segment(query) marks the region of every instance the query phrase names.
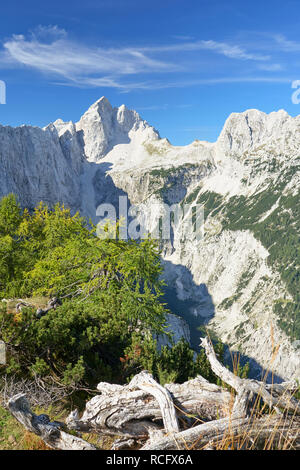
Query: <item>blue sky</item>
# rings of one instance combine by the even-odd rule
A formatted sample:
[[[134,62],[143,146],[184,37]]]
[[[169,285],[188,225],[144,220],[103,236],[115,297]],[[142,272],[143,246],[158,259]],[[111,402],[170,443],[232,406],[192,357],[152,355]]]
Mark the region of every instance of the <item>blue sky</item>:
[[[0,123],[4,125],[29,124],[43,126],[59,118],[76,121],[94,101],[105,95],[114,107],[123,104],[139,113],[175,145],[185,145],[196,139],[215,141],[230,112],[240,112],[250,108],[257,108],[266,112],[284,109],[292,115],[300,114],[300,106],[292,103],[292,82],[300,79],[300,1],[276,0],[245,1],[235,0],[152,0],[148,2],[140,0],[83,0],[41,2],[36,0],[22,1],[11,0],[0,5],[0,80],[5,81],[7,90],[6,105],[0,105]]]

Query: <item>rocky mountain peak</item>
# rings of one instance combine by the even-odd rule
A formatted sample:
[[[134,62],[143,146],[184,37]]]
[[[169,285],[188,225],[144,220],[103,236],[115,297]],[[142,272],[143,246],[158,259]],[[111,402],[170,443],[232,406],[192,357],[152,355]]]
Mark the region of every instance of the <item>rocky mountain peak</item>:
[[[231,155],[237,157],[241,157],[245,152],[263,145],[275,144],[279,139],[287,143],[291,135],[295,132],[300,130],[300,116],[293,118],[284,110],[277,111],[267,114],[256,109],[251,109],[241,113],[232,113],[226,121],[223,129],[217,141],[218,153],[220,157]]]
[[[114,146],[121,144],[128,143],[135,137],[135,133],[144,133],[144,140],[148,139],[150,134],[153,139],[158,139],[158,134],[147,122],[143,120],[136,111],[130,110],[124,105],[113,108],[109,101],[104,97],[102,97],[91,106],[76,125],[76,129],[81,135],[84,146],[84,151],[86,156],[89,161],[97,161],[104,157]]]

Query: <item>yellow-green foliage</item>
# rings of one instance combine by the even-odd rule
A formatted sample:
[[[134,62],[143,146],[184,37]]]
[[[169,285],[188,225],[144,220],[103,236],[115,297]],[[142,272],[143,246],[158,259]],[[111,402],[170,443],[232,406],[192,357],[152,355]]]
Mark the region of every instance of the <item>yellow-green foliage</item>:
[[[91,387],[101,381],[123,382],[142,368],[146,368],[162,381],[171,380],[182,382],[200,373],[211,380],[215,379],[202,353],[193,362],[193,352],[186,343],[181,342],[171,348],[164,348],[159,353],[151,335],[165,333],[165,315],[168,311],[162,301],[163,288],[161,263],[157,243],[149,239],[140,242],[120,240],[116,238],[100,238],[96,236],[96,226],[89,227],[86,221],[77,214],[73,215],[63,206],[58,205],[52,210],[42,203],[31,213],[21,210],[13,195],[0,201],[0,241],[8,237],[13,248],[8,257],[1,262],[0,295],[7,298],[27,298],[34,307],[22,308],[21,312],[15,312],[15,302],[0,303],[0,339],[5,342],[7,350],[7,364],[3,372],[24,377],[43,376],[45,381],[50,375],[68,387],[82,383]],[[45,305],[49,296],[57,296],[61,301],[61,305],[42,316],[36,316],[36,306]]]
[[[131,343],[131,331],[139,326],[140,330],[149,329],[158,333],[164,331],[165,307],[160,300],[162,293],[161,269],[158,249],[154,241],[146,240],[140,243],[115,239],[100,239],[95,235],[96,227],[90,228],[79,214],[72,215],[64,206],[56,205],[53,211],[41,203],[31,215],[27,210],[22,211],[12,195],[0,201],[0,241],[9,237],[13,249],[9,252],[9,256],[1,262],[0,295],[6,297],[57,296],[62,299],[62,305],[41,318],[36,317],[35,309],[25,307],[21,313],[16,313],[4,303],[0,306],[1,338],[7,344],[8,360],[6,372],[10,373],[47,375],[54,372],[66,384],[76,383],[80,381],[96,381],[102,378],[110,379],[113,374],[120,374],[120,357],[125,347],[129,347]]]

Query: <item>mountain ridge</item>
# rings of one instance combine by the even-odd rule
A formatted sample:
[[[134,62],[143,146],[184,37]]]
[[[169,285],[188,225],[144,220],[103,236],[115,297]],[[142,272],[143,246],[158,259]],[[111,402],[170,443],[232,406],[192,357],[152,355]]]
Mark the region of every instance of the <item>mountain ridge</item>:
[[[300,377],[299,352],[293,345],[300,333],[298,287],[299,258],[297,249],[299,198],[299,174],[300,116],[292,117],[282,110],[268,114],[255,110],[230,114],[216,142],[195,141],[185,147],[173,146],[135,112],[124,107],[113,108],[106,98],[102,97],[88,109],[77,123],[58,120],[43,128],[25,126],[14,128],[0,126],[0,196],[14,191],[23,206],[33,208],[41,199],[51,205],[59,201],[97,221],[95,208],[103,202],[117,204],[119,195],[127,195],[131,204],[137,205],[145,213],[146,227],[152,228],[158,208],[163,215],[164,204],[182,203],[205,204],[205,239],[200,243],[192,236],[187,237],[185,221],[173,228],[173,240],[163,242],[162,253],[166,279],[179,303],[186,311],[182,315],[194,326],[207,325],[226,343],[249,358],[258,371],[269,366],[272,356],[272,342],[280,344],[279,351],[271,366],[281,378]],[[199,337],[194,335],[195,348]]]

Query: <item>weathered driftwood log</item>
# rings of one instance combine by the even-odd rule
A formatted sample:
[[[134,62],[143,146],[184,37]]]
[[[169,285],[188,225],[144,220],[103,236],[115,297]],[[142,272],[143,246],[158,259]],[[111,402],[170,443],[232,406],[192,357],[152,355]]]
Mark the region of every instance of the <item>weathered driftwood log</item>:
[[[121,438],[116,444],[115,448],[132,447],[135,443],[144,444],[142,448],[150,450],[195,449],[228,447],[241,448],[252,446],[256,448],[273,448],[277,446],[300,449],[300,418],[296,417],[300,409],[299,401],[292,397],[290,384],[270,385],[255,380],[241,379],[219,363],[209,339],[205,338],[202,343],[212,368],[216,375],[236,392],[235,394],[221,387],[211,384],[200,376],[181,385],[177,384],[159,385],[146,370],[134,377],[127,386],[100,383],[97,388],[101,394],[94,397],[86,404],[86,408],[81,418],[75,409],[66,420],[67,427],[76,431],[115,435]],[[92,450],[96,448],[74,436],[63,431],[59,423],[50,423],[50,419],[45,415],[37,416],[30,411],[23,395],[17,395],[10,400],[9,408],[13,415],[29,430],[36,433],[51,447],[63,449],[79,449]],[[258,412],[258,397],[277,412],[281,409],[280,413],[263,415]]]
[[[96,450],[96,447],[77,437],[65,432],[61,429],[65,424],[58,422],[51,422],[48,416],[44,414],[40,415],[34,414],[30,409],[26,398],[24,394],[18,394],[9,400],[8,405],[9,409],[12,414],[28,431],[32,432],[41,437],[41,438],[50,448],[65,450]]]
[[[223,419],[207,422],[180,432],[176,434],[164,436],[154,439],[150,438],[142,448],[142,450],[171,450],[178,449],[191,450],[205,448],[208,444],[211,448],[212,443],[223,439],[226,434],[233,436],[236,436],[240,431],[241,426],[248,424],[248,418],[243,418],[231,420],[227,418],[223,418]]]
[[[33,308],[33,305],[25,301],[21,300],[22,301],[19,301],[16,305],[15,309],[17,313],[21,313],[21,312],[23,308],[27,308],[29,307]]]
[[[291,449],[300,450],[300,418],[288,419],[283,419],[279,416],[267,416],[259,419],[249,418],[237,418],[231,419],[225,418],[196,426],[171,436],[163,436],[154,440],[149,439],[141,450],[185,450],[226,449],[230,448],[241,449],[258,449],[262,450],[277,449]]]
[[[148,372],[144,371],[139,374],[132,379],[131,383],[131,387],[135,386],[141,390],[151,395],[155,398],[159,405],[162,415],[164,427],[165,432],[171,434],[179,432],[179,425],[177,416],[174,404],[170,393],[167,389],[156,382],[153,378]]]
[[[244,406],[248,407],[249,397],[260,396],[266,405],[267,403],[271,410],[273,407],[275,411],[280,413],[280,409],[300,415],[300,402],[289,393],[290,385],[288,384],[268,384],[256,380],[242,379],[223,366],[217,359],[212,345],[208,338],[203,338],[201,344],[204,348],[212,369],[215,374],[222,379],[225,383],[229,385],[239,394],[244,396],[248,393],[248,401],[247,399]]]
[[[49,311],[53,309],[56,310],[56,309],[60,304],[61,306],[61,300],[56,297],[52,297],[48,302],[47,307],[43,308],[45,309],[39,308],[36,311],[36,316],[39,320],[42,316],[45,316]]]
[[[259,420],[244,418],[226,418],[209,422],[171,435],[155,434],[154,438],[149,439],[141,450],[165,450],[184,449],[188,450],[222,448],[272,448],[280,445],[280,448],[300,449],[300,419],[288,420],[278,416],[268,416]],[[20,394],[10,400],[9,409],[18,421],[28,430],[40,436],[48,446],[56,449],[67,450],[96,450],[94,446],[79,438],[61,430],[63,423],[50,422],[48,416],[44,415],[37,416],[30,411],[24,395]],[[132,447],[135,441],[131,439],[117,442],[116,441],[115,450]]]
[[[186,423],[193,424],[196,418],[205,421],[227,416],[232,405],[232,395],[226,390],[209,382],[200,376],[183,384],[168,384],[162,387],[157,383],[149,373],[141,372],[126,386],[116,385],[105,383],[99,383],[97,387],[101,394],[94,397],[86,404],[86,408],[81,418],[76,411],[71,413],[66,422],[69,427],[79,431],[90,432],[97,432],[105,434],[117,434],[129,438],[145,439],[149,434],[162,428],[157,422],[164,419],[169,423],[166,413],[162,410],[163,404],[162,400],[157,399],[157,395],[164,389],[167,396],[172,398],[177,417]],[[176,421],[174,409],[169,412],[173,414],[171,425],[164,425],[168,432],[176,431]],[[171,403],[167,399],[167,408]]]
[[[238,437],[238,441],[235,445],[241,448],[251,442],[254,447],[273,447],[280,444],[284,447],[300,448],[300,420],[294,419],[295,415],[300,414],[300,403],[289,392],[289,385],[268,385],[262,382],[240,378],[231,372],[218,361],[211,343],[207,337],[201,341],[214,373],[237,392],[230,415],[226,418],[205,423],[175,434],[161,437],[156,439],[149,439],[142,449],[149,450],[196,449],[201,449],[222,443],[224,447],[228,444],[228,438],[231,443]],[[256,415],[257,409],[257,396],[261,397],[264,402],[278,413],[278,406],[286,412],[292,412],[292,419],[279,417],[275,417],[271,415],[258,419]]]

